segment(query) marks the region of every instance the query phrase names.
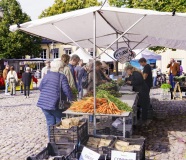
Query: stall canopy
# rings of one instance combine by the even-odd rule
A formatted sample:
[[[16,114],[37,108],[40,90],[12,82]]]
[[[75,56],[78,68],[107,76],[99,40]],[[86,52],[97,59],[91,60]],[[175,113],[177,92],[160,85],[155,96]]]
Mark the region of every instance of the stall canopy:
[[[186,13],[177,13],[172,17],[172,13],[138,9],[121,8],[109,7],[91,7],[54,16],[36,20],[22,24],[10,26],[11,31],[21,30],[28,33],[66,44],[74,44],[83,48],[92,48],[93,44],[93,36],[94,12],[96,16],[95,24],[96,22],[96,41],[97,47],[105,48],[115,40],[117,36],[122,36],[118,41],[117,49],[119,47],[129,47],[130,49],[139,48],[145,48],[151,46],[163,46],[171,48],[182,49],[186,49],[186,39],[185,41],[186,34],[185,30],[186,22]],[[113,43],[114,44],[109,47],[115,50],[117,46]]]
[[[141,52],[142,51],[138,49],[136,50],[132,50],[136,53],[136,57],[133,59],[138,60],[139,60],[139,59],[144,57],[144,58],[148,60],[148,59],[161,60],[161,55],[157,54],[154,52],[147,49],[146,49]]]
[[[82,59],[84,63],[88,63],[89,61],[93,59],[91,55],[87,53],[83,50],[80,48],[74,52],[69,56],[71,56],[75,54],[77,54],[80,58],[81,59]]]

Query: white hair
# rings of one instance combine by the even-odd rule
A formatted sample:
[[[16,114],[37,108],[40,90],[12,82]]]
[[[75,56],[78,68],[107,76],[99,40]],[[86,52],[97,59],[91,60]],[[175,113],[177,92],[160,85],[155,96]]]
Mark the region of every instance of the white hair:
[[[26,67],[26,71],[30,71],[30,67]]]
[[[58,72],[63,68],[64,68],[65,65],[64,64],[61,60],[56,60],[51,62],[51,66],[50,71],[54,72]]]

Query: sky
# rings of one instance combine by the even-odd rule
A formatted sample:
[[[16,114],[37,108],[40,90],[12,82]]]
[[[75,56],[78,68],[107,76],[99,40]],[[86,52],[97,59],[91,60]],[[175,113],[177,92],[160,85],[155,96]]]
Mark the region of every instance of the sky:
[[[42,12],[42,11],[50,6],[54,3],[54,0],[17,0],[21,5],[23,12],[25,12],[30,16],[32,20],[38,19],[38,17]]]
[[[42,12],[42,11],[50,6],[52,6],[52,5],[54,2],[54,0],[17,0],[21,5],[23,12],[25,12],[30,16],[32,20],[38,19],[38,17]],[[100,0],[98,1],[102,1],[104,0]]]

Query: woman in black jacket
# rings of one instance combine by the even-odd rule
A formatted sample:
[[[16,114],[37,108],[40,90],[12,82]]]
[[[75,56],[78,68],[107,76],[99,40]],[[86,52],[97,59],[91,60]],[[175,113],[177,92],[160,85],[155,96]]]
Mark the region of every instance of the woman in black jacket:
[[[127,81],[127,83],[132,85],[134,91],[140,93],[138,94],[139,96],[138,104],[142,109],[142,121],[146,121],[147,119],[148,109],[150,105],[150,99],[148,90],[149,90],[147,85],[146,84],[144,80],[141,72],[139,71],[134,67],[130,65],[125,68],[125,69],[127,73],[130,77],[130,81]]]
[[[30,87],[32,78],[32,76],[30,72],[30,67],[26,67],[26,72],[22,74],[22,80],[24,87],[24,94],[26,99],[28,97],[29,98],[30,91]]]

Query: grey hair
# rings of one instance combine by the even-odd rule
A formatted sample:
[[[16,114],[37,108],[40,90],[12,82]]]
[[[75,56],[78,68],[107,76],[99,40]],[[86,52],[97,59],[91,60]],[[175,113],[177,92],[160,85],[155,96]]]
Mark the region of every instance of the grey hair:
[[[80,60],[80,57],[76,54],[75,54],[71,56],[70,60]]]
[[[58,72],[64,68],[65,66],[65,64],[60,60],[56,60],[51,62],[51,66],[50,71],[54,72]]]
[[[30,67],[26,67],[26,71],[30,71],[32,69]]]

